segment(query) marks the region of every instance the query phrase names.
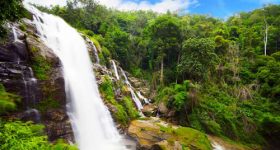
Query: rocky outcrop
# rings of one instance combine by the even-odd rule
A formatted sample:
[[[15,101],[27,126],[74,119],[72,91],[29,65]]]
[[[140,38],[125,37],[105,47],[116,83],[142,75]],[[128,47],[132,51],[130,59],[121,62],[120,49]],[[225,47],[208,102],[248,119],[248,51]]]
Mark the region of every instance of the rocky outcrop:
[[[167,123],[157,118],[148,118],[144,120],[138,120],[132,121],[128,129],[129,135],[137,139],[138,145],[138,149],[141,150],[181,150],[185,149],[198,150],[203,150],[212,149],[210,142],[206,135],[194,129],[189,128],[185,127],[175,126]]]
[[[73,134],[70,122],[66,112],[66,97],[64,83],[64,79],[62,74],[60,61],[50,48],[49,48],[38,38],[36,29],[30,20],[24,18],[21,22],[10,24],[11,29],[7,39],[3,44],[0,44],[0,83],[4,85],[7,91],[22,96],[22,102],[17,106],[19,107],[18,112],[11,115],[10,118],[17,118],[25,121],[30,120],[38,123],[42,123],[46,125],[46,131],[51,141],[54,141],[60,138],[64,139],[67,141],[73,141]],[[24,25],[24,29],[20,27]]]

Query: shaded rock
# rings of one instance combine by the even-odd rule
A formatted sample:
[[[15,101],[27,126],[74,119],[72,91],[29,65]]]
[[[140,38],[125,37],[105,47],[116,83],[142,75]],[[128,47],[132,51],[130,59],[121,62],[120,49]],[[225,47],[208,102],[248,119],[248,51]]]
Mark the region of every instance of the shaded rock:
[[[132,121],[128,129],[129,135],[135,138],[139,144],[138,149],[143,150],[174,150],[189,149],[193,150],[195,149],[199,149],[203,150],[212,149],[211,145],[206,135],[197,130],[185,127],[175,126],[167,123],[157,118],[147,118],[147,120],[138,120]]]
[[[128,78],[131,83],[133,87],[138,88],[144,85],[144,83],[138,79],[134,77],[129,76],[131,77]]]
[[[142,110],[143,114],[148,117],[155,116],[156,116],[157,111],[157,107],[153,104],[147,104],[149,105],[144,105],[143,109]]]
[[[159,113],[160,113],[167,116],[168,111],[169,111],[165,104],[162,102],[161,101],[158,105],[158,109]]]

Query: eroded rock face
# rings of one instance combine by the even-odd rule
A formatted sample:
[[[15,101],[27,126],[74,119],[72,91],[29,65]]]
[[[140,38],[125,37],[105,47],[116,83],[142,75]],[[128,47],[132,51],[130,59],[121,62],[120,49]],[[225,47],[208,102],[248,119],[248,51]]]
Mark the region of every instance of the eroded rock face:
[[[212,149],[210,142],[205,134],[191,128],[175,126],[167,123],[157,118],[149,118],[145,120],[138,120],[132,121],[128,129],[129,135],[133,137],[137,140],[138,144],[138,149],[141,150],[181,150],[185,149],[198,150],[203,150]]]
[[[8,35],[8,37],[4,44],[0,44],[0,83],[4,85],[7,91],[18,95],[22,97],[22,103],[18,105],[20,111],[11,115],[10,118],[17,118],[26,121],[30,120],[36,123],[42,123],[46,125],[46,131],[51,141],[54,141],[61,138],[67,141],[73,141],[73,133],[69,119],[66,112],[66,97],[64,83],[64,79],[62,73],[61,64],[58,57],[53,52],[50,48],[49,48],[38,38],[36,29],[31,20],[23,19],[22,21],[26,28],[25,32],[19,29],[19,24],[13,22],[13,28]],[[50,68],[43,72],[46,77],[42,79],[38,76],[39,71],[33,67],[37,65],[44,67],[46,65]],[[39,64],[43,61],[45,64]]]

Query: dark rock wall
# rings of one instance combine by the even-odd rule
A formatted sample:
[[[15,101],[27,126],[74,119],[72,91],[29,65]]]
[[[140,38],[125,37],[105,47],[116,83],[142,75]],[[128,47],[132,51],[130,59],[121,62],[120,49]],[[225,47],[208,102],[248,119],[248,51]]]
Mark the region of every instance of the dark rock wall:
[[[23,19],[22,22],[13,24],[19,40],[15,41],[13,32],[11,27],[7,40],[0,45],[0,83],[4,85],[7,91],[18,95],[22,97],[22,101],[18,105],[18,112],[15,113],[7,117],[16,118],[26,121],[27,120],[31,120],[37,123],[38,122],[45,124],[47,133],[51,142],[61,138],[73,142],[74,139],[70,121],[67,115],[66,108],[66,97],[64,85],[64,79],[61,70],[61,65],[59,60],[51,50],[38,38],[36,29],[30,20]],[[38,78],[38,75],[34,64],[41,63],[41,60],[46,63],[41,65],[48,65],[51,67],[47,71],[43,72],[46,77],[45,79]],[[20,24],[26,26],[25,32],[19,29]],[[39,57],[40,61],[37,61]]]

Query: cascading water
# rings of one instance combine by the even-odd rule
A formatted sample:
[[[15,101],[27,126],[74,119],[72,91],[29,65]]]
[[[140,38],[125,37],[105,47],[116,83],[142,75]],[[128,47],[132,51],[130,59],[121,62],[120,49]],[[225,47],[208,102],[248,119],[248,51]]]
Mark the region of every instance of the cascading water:
[[[99,64],[100,60],[99,59],[98,52],[96,46],[92,43],[94,42],[91,42],[94,52],[94,54],[96,58],[96,63]]]
[[[25,91],[24,95],[25,95],[27,109],[31,109],[33,107],[38,103],[37,100],[36,94],[37,92],[37,80],[34,76],[33,71],[31,67],[28,67],[27,71],[23,72],[22,74],[22,78],[24,86]]]
[[[116,64],[114,60],[111,60],[111,61],[113,65],[114,72],[117,79],[118,81],[120,79],[119,76]]]
[[[137,93],[137,96],[145,102],[145,104],[149,104],[150,102],[149,103],[150,100],[143,96],[139,90]]]
[[[93,54],[94,54],[96,60],[95,61],[96,64],[99,64],[100,62],[97,49],[93,42],[88,38],[86,38],[87,42],[89,42],[90,45],[93,50]]]
[[[12,29],[14,37],[14,42],[17,42],[18,40],[18,38],[15,27],[13,26],[12,25]]]
[[[136,95],[134,91],[132,86],[128,80],[128,79],[124,71],[123,70],[122,68],[121,70],[122,74],[125,79],[125,83],[127,84],[133,100],[135,103],[139,111],[141,111],[143,108],[142,104],[138,97]]]
[[[121,142],[121,138],[112,120],[110,113],[100,97],[92,66],[85,42],[78,32],[64,21],[61,18],[41,12],[26,3],[25,7],[35,15],[34,22],[39,32],[41,38],[47,46],[51,48],[60,59],[62,63],[66,89],[67,97],[70,103],[70,108],[67,109],[70,117],[74,132],[75,138],[81,150],[120,150],[126,149]]]

